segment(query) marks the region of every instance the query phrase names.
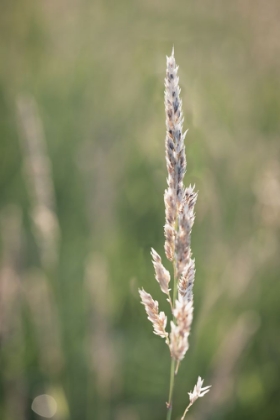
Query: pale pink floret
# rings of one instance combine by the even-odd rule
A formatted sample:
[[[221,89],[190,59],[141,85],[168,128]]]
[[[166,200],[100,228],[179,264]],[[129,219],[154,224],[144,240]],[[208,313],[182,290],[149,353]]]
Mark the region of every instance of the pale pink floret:
[[[175,361],[180,361],[184,358],[185,354],[189,347],[188,340],[189,333],[185,332],[187,333],[182,334],[180,329],[179,327],[175,325],[173,321],[171,321],[170,343],[169,346],[172,359],[177,360]]]
[[[188,339],[193,316],[193,308],[192,301],[182,301],[176,300],[175,308],[173,312],[176,323],[172,322],[171,323],[170,343],[169,345],[171,357],[177,361],[181,361],[184,357],[186,352],[189,348]]]
[[[189,395],[190,400],[190,404],[192,404],[199,398],[204,396],[210,390],[211,386],[202,387],[204,380],[200,377],[199,377],[196,385],[195,386],[193,391],[188,393]]]
[[[187,265],[183,271],[178,286],[179,296],[179,300],[186,301],[190,302],[193,298],[193,294],[192,291],[194,282],[195,274],[195,264],[194,259],[190,259],[189,263]]]
[[[161,257],[157,253],[152,247],[151,252],[155,273],[156,280],[157,280],[163,293],[167,294],[169,297],[169,293],[170,289],[168,289],[168,286],[170,282],[170,273],[164,267],[161,261]]]
[[[177,325],[180,327],[182,335],[185,331],[189,333],[193,318],[193,302],[184,301],[176,300],[176,302],[175,307],[173,312],[176,320]]]
[[[211,386],[202,387],[203,383],[204,380],[200,377],[199,377],[196,385],[195,386],[193,391],[188,393],[189,394],[190,402],[186,409],[185,410],[182,417],[181,416],[181,420],[184,420],[187,413],[189,409],[197,399],[204,396],[210,390]]]
[[[191,243],[191,233],[195,217],[194,211],[194,207],[197,199],[197,195],[194,191],[194,187],[189,186],[185,191],[183,200],[181,206],[178,219],[178,232],[176,238],[176,249],[177,275],[180,277],[188,264],[190,260],[191,256],[191,251],[190,247]]]
[[[152,322],[154,330],[154,334],[158,335],[164,338],[168,339],[168,335],[166,331],[165,330],[167,322],[167,318],[165,314],[161,311],[159,314],[158,310],[158,302],[154,300],[153,300],[152,296],[143,289],[139,291],[142,303],[144,306],[149,320]]]

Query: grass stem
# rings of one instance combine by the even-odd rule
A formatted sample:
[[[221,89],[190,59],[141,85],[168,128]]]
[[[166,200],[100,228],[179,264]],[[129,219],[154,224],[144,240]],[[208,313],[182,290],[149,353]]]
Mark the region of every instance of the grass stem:
[[[169,395],[167,415],[167,420],[171,420],[172,412],[172,402],[174,386],[175,372],[175,360],[173,359],[171,360],[170,379]]]

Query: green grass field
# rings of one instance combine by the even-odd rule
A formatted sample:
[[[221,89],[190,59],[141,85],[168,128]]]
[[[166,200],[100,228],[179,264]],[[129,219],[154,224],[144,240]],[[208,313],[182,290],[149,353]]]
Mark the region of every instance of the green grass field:
[[[179,71],[185,121],[188,169],[185,179],[186,184],[194,183],[199,192],[192,241],[197,270],[194,288],[194,318],[189,349],[176,380],[174,420],[180,418],[188,402],[188,394],[200,374],[212,390],[191,409],[188,420],[278,420],[280,415],[279,388],[280,360],[279,356],[280,190],[280,3],[276,0],[239,1],[93,0],[1,0],[0,11],[0,218],[1,225],[0,272],[0,418],[4,420],[33,420],[42,418],[30,408],[36,397],[46,393],[55,399],[57,407],[53,420],[165,420],[169,383],[170,355],[162,340],[154,335],[139,299],[138,288],[143,286],[167,310],[168,306],[155,280],[150,254],[152,246],[163,256],[164,194],[166,179],[164,150],[165,122],[163,97],[166,57],[174,45]],[[26,130],[32,134],[37,126],[34,154],[26,142]],[[39,137],[42,151],[35,147]]]

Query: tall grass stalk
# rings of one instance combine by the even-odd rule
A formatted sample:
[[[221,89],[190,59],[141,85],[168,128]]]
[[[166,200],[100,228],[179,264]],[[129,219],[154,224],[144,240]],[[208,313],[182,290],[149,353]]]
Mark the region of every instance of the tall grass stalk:
[[[183,117],[178,74],[178,68],[176,64],[173,50],[171,56],[167,58],[167,64],[165,82],[165,101],[166,129],[165,150],[167,170],[167,187],[164,194],[165,212],[165,224],[164,228],[165,240],[165,253],[168,260],[173,263],[173,293],[171,293],[170,284],[171,276],[169,272],[163,265],[159,255],[153,248],[151,252],[155,273],[155,277],[163,293],[167,295],[167,299],[170,304],[172,315],[169,332],[166,331],[167,317],[163,311],[159,312],[158,302],[148,293],[143,289],[139,291],[142,303],[145,307],[148,319],[152,322],[155,334],[163,337],[169,348],[171,359],[169,396],[167,404],[167,420],[172,420],[172,409],[173,393],[176,374],[189,346],[188,340],[193,317],[193,286],[195,274],[195,262],[192,257],[191,246],[191,232],[195,217],[194,208],[198,197],[193,185],[185,188],[183,181],[187,166],[184,141],[187,131],[183,133]],[[189,393],[190,401],[181,419],[183,420],[190,406],[200,397],[204,396],[209,390],[211,386],[203,387],[203,380],[199,377],[193,391]]]
[[[21,142],[23,157],[23,166],[26,184],[30,199],[31,206],[31,217],[33,224],[34,235],[40,252],[40,256],[43,267],[48,271],[56,267],[59,247],[60,231],[58,220],[55,209],[55,198],[53,181],[52,176],[52,167],[50,159],[48,155],[47,146],[45,139],[43,125],[35,99],[30,95],[18,95],[17,102],[17,110],[19,137]]]

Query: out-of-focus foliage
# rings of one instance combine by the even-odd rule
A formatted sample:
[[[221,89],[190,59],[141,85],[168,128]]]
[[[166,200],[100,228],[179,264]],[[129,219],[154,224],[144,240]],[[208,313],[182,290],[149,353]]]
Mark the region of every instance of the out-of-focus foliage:
[[[166,56],[174,44],[179,70],[186,126],[189,130],[186,140],[188,167],[186,183],[195,183],[199,193],[193,237],[193,252],[196,260],[195,315],[189,350],[176,380],[174,418],[179,418],[188,402],[188,395],[199,375],[205,378],[205,385],[212,384],[211,392],[192,408],[189,420],[236,419],[279,420],[280,337],[279,333],[280,209],[280,4],[278,0],[217,1],[101,0],[2,0],[0,8],[0,204],[1,230],[0,317],[1,355],[0,418],[4,420],[28,420],[40,418],[31,408],[39,404],[39,412],[51,416],[52,410],[34,398],[43,394],[51,395],[57,403],[56,420],[117,420],[164,419],[169,379],[169,353],[162,339],[154,336],[136,290],[143,285],[167,312],[168,307],[155,280],[149,252],[152,246],[163,256],[164,192],[165,185],[163,84]],[[35,144],[34,160],[26,142],[26,133],[37,125],[41,128],[41,152]],[[44,258],[45,245],[50,253],[55,249],[55,258]],[[47,194],[42,180],[52,187]]]

